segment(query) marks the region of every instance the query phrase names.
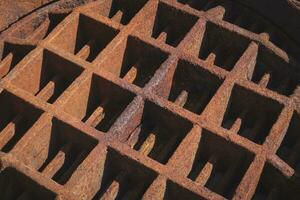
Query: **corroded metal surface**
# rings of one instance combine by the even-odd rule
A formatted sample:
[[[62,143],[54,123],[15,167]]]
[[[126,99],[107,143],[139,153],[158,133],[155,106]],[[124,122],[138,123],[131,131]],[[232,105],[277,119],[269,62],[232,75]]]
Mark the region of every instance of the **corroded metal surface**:
[[[0,93],[0,143],[1,155],[0,192],[5,199],[210,199],[298,199],[300,194],[299,168],[300,118],[297,109],[300,94],[298,86],[299,82],[298,45],[275,26],[243,5],[229,1],[145,0],[134,1],[128,0],[96,1],[69,1],[56,2],[24,18],[1,34]]]
[[[34,10],[38,8],[51,2],[56,1],[54,0],[13,0],[15,1],[9,0],[1,0],[0,3],[0,31],[4,30],[19,19],[26,15],[30,13]]]

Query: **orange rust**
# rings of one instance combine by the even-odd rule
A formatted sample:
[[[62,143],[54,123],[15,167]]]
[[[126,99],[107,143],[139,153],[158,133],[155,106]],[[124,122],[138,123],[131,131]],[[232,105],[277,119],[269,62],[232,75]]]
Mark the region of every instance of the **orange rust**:
[[[88,1],[64,0],[53,3],[25,17],[1,33],[0,92],[0,160],[1,164],[0,181],[0,194],[6,199],[199,199],[295,199],[299,198],[300,140],[300,116],[298,112],[300,74],[297,54],[299,47],[294,41],[265,18],[241,3],[229,1],[205,0],[130,0]]]

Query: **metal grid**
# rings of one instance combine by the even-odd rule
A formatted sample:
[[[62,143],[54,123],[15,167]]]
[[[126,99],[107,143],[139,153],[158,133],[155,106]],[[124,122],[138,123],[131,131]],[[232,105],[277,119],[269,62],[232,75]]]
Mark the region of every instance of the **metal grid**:
[[[227,1],[141,0],[132,2],[128,0],[113,0],[109,1],[96,1],[75,9],[70,14],[62,13],[39,14],[40,20],[33,27],[33,18],[26,18],[4,37],[1,66],[0,142],[1,154],[0,192],[5,199],[117,199],[296,199],[299,195],[297,174],[300,156],[299,148],[300,140],[298,133],[300,117],[296,110],[297,88],[299,81],[299,72],[293,53],[297,52],[297,47],[284,35],[268,22],[241,5]]]

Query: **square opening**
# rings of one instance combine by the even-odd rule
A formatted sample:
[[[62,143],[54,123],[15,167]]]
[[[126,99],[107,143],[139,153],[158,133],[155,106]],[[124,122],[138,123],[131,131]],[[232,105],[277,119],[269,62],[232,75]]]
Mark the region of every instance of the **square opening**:
[[[52,40],[53,45],[57,46],[57,47],[69,52],[87,61],[92,62],[108,44],[109,42],[113,40],[115,36],[119,33],[119,30],[116,30],[106,25],[101,22],[80,13],[79,17],[67,26],[65,28],[61,33]]]
[[[168,180],[167,183],[166,190],[164,194],[163,200],[183,199],[194,200],[205,200],[205,199],[198,195],[192,192],[185,188],[184,188],[176,183],[170,180]]]
[[[264,48],[260,47],[257,58],[255,67],[254,68],[253,74],[249,74],[249,78],[251,81],[269,89],[277,92],[283,95],[288,96],[292,94],[300,82],[300,75],[299,71]]]
[[[157,11],[156,16],[153,27],[152,33],[152,37],[159,40],[164,42],[169,45],[176,47],[177,47],[179,43],[183,40],[186,35],[197,21],[197,17],[184,12],[173,8],[169,6],[166,4],[160,2]]]
[[[297,50],[297,45],[293,44],[290,40],[287,35],[282,32],[269,21],[264,18],[263,16],[258,13],[253,11],[245,6],[237,2],[226,1],[222,0],[176,0],[182,4],[187,5],[195,9],[202,11],[208,11],[218,7],[222,7],[225,11],[223,18],[223,20],[257,34],[263,33],[267,33],[269,36],[269,40],[275,45],[283,50],[287,52],[288,55],[293,55],[295,59],[299,54],[299,50]]]
[[[0,66],[0,78],[4,77],[26,56],[35,48],[35,46],[22,44],[17,44],[9,42],[4,42],[1,59]]]
[[[266,163],[259,181],[258,185],[254,194],[252,198],[252,200],[274,199],[281,199],[298,200],[300,195],[299,188],[299,180],[294,179],[293,177],[289,179],[289,178],[285,177],[281,172],[268,163]]]
[[[221,137],[216,135],[212,133],[207,130],[203,129],[201,135],[201,139],[191,171],[188,177],[192,180],[203,185],[213,191],[229,199],[231,199],[233,196],[237,187],[242,179],[254,157],[254,155],[241,147],[230,142]]]
[[[83,161],[97,144],[98,143],[96,139],[92,138],[79,130],[55,118],[53,118],[50,123],[48,123],[39,130],[38,136],[33,140],[27,148],[28,153],[27,153],[29,164],[45,175],[47,177],[51,178],[60,184],[65,184],[69,179],[77,168]]]
[[[264,97],[238,85],[235,85],[232,91],[224,118],[223,117],[222,127],[228,129],[232,130],[242,136],[258,144],[262,144],[265,140],[276,121],[284,106],[274,100]]]
[[[101,184],[99,190],[94,197],[93,200],[102,199],[129,199],[135,200],[142,199],[143,195],[147,189],[157,176],[155,172],[149,169],[137,162],[124,155],[122,155],[118,152],[112,149],[113,148],[108,148],[104,166],[102,179]]]
[[[195,9],[202,11],[207,11],[214,8],[219,7],[223,7],[225,10],[223,20],[231,23],[248,30],[252,32],[259,33],[263,32],[266,28],[264,28],[268,25],[264,22],[263,18],[258,15],[257,14],[252,12],[244,6],[240,5],[237,3],[221,0],[176,0],[179,2],[185,5],[187,5]]]
[[[300,172],[300,147],[299,149],[300,141],[300,136],[299,132],[300,128],[300,115],[295,110],[294,113],[289,125],[288,129],[282,142],[277,152],[278,156],[292,167],[296,170],[294,171]]]
[[[1,199],[7,199],[11,200],[18,199],[23,199],[27,200],[32,199],[37,199],[52,200],[56,199],[56,194],[51,191],[47,189],[41,185],[15,169],[8,167],[10,168],[6,168],[1,172],[0,177],[0,187]]]
[[[2,152],[8,153],[17,143],[27,131],[38,119],[42,113],[42,111],[32,105],[17,97],[5,90],[0,93],[0,115],[1,119],[0,124],[0,148]]]
[[[140,87],[144,87],[151,79],[156,71],[160,66],[167,58],[168,54],[155,47],[144,42],[138,39],[133,37],[129,37],[127,41],[126,46],[121,44],[119,48],[125,48],[120,50],[121,52],[108,58],[104,65],[103,64],[104,68],[122,78],[123,79]],[[115,55],[121,55],[122,57],[117,56]]]
[[[223,1],[222,3],[216,3],[212,6],[216,6],[218,4],[224,7],[226,11],[224,15],[223,20],[236,25],[243,28],[247,30],[258,34],[263,33],[267,33],[269,36],[269,40],[275,45],[283,50],[287,52],[288,56],[292,54],[294,56],[298,54],[299,56],[299,50],[297,50],[297,45],[293,44],[286,34],[283,32],[270,21],[263,16],[247,7],[235,2],[227,2]]]
[[[75,93],[66,104],[65,111],[71,114],[84,122],[100,131],[107,132],[116,120],[130,103],[133,99],[135,95],[129,91],[124,89],[117,85],[97,75],[93,75],[92,77],[87,80],[79,87],[78,92]]]
[[[147,101],[145,104],[144,109],[142,116],[135,129],[131,134],[128,141],[133,148],[138,151],[142,154],[151,158],[165,165],[169,159],[175,151],[178,146],[185,136],[192,130],[193,124],[185,119],[182,118],[165,109],[158,106],[153,103]]]
[[[54,103],[57,98],[62,94],[81,73],[83,70],[83,68],[47,50],[45,50],[30,61],[25,67],[11,82],[20,88],[25,90],[45,101],[49,103]]]
[[[174,76],[173,76],[171,89],[169,95],[169,100],[186,109],[199,115],[204,109],[222,83],[223,82],[220,78],[208,71],[198,66],[183,60],[180,60],[178,63]]]
[[[225,14],[224,12],[223,20],[257,34],[263,33],[267,33],[269,36],[269,40],[275,45],[283,50],[287,52],[288,55],[293,55],[296,59],[299,54],[299,50],[297,50],[297,45],[293,44],[290,40],[287,35],[282,32],[269,21],[262,16],[258,13],[253,11],[245,6],[237,2],[233,2],[221,0],[176,0],[185,5],[187,5],[195,9],[205,11],[218,7],[221,7],[225,9]]]
[[[232,70],[234,66],[247,48],[251,42],[247,39],[238,34],[222,28],[217,26],[217,25],[207,21],[206,25],[206,29],[203,37],[201,46],[199,54],[199,58],[205,60],[208,58],[213,59],[213,63],[218,66],[228,71]]]
[[[55,118],[53,118],[50,122],[40,127],[35,136],[35,139],[22,149],[22,155],[26,155],[25,158],[21,156],[21,160],[23,159],[26,164],[29,165],[40,172],[45,176],[52,179],[60,184],[65,184],[83,161],[97,144],[97,140],[75,128]]]
[[[124,25],[127,25],[132,19],[142,8],[146,3],[149,0],[134,0],[136,1],[128,0],[107,0],[109,1],[104,1],[100,2],[97,6],[92,8],[94,12],[96,12],[113,20]]]

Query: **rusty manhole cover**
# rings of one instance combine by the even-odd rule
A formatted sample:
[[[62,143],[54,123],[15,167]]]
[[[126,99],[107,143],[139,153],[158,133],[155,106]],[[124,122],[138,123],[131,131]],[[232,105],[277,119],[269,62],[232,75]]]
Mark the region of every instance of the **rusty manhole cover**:
[[[0,66],[1,85],[0,100],[0,146],[1,152],[0,199],[145,199],[300,199],[300,182],[297,173],[300,169],[300,116],[296,110],[299,96],[299,66],[295,58],[299,50],[298,45],[273,24],[242,4],[229,1],[185,0],[111,0],[94,2],[70,0],[53,3],[31,13],[1,33],[2,55]]]

